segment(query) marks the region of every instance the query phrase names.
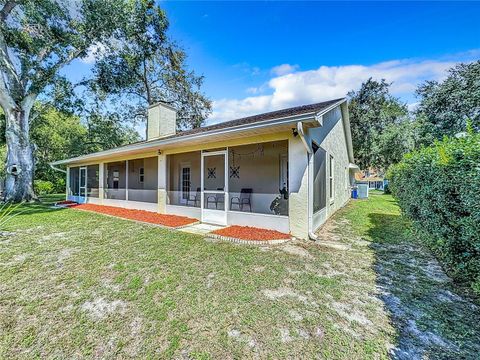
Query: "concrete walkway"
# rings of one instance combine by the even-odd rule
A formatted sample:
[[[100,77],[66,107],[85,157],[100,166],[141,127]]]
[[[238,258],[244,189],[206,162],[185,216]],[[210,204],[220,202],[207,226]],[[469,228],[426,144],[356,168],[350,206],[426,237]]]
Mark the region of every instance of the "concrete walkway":
[[[209,224],[201,223],[191,225],[187,226],[177,229],[181,231],[188,233],[200,235],[205,235],[213,231],[225,228],[224,226],[213,225]]]

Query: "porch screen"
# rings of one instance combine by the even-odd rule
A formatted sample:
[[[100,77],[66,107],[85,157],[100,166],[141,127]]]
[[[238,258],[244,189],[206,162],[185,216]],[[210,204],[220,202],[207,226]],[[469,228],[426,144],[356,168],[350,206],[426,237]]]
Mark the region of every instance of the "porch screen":
[[[118,162],[105,163],[105,178],[104,182],[105,196],[106,199],[111,199],[126,200],[126,161],[118,161]]]
[[[98,198],[99,196],[99,165],[90,165],[88,166],[87,167],[87,196],[89,197]]]
[[[79,167],[71,167],[70,169],[69,188],[70,192],[69,195],[75,196],[79,196],[79,185],[80,187],[79,180]]]
[[[248,212],[275,215],[288,215],[288,141],[283,141],[270,142],[238,146],[229,148],[229,166],[228,170],[229,192],[228,206],[230,211]]]
[[[313,211],[314,213],[326,207],[326,151],[321,148],[314,143],[312,143],[314,154],[313,190]]]
[[[168,155],[167,157],[168,185],[168,204],[193,207],[201,207],[201,153],[197,151],[195,152],[191,152]]]
[[[136,201],[154,203],[158,201],[157,195],[158,183],[158,157],[150,157],[148,158],[143,158],[131,160],[128,161],[128,201]]]

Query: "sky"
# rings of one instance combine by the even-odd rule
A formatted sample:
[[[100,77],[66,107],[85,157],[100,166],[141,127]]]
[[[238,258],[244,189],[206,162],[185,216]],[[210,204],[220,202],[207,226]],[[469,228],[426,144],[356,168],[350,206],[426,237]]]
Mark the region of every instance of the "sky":
[[[446,70],[459,62],[480,60],[480,2],[334,2],[196,2],[166,1],[158,3],[166,12],[170,22],[169,35],[187,51],[189,67],[205,77],[203,91],[213,102],[213,112],[207,120],[208,124],[279,109],[343,97],[352,89],[358,89],[362,82],[371,77],[379,80],[383,78],[392,83],[391,92],[412,107],[418,101],[414,93],[417,86],[425,80],[442,80],[446,75]],[[74,78],[88,71],[91,64],[88,59],[74,62],[67,71]]]

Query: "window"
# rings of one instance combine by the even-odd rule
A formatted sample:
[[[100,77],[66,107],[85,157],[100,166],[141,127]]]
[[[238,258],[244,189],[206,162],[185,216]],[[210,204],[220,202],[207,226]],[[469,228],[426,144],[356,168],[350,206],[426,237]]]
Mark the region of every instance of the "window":
[[[142,166],[139,170],[139,181],[140,183],[144,183],[144,169]]]
[[[120,174],[118,170],[114,170],[113,173],[113,189],[119,189],[119,178]]]
[[[184,199],[189,199],[191,181],[190,180],[190,167],[182,167],[181,171],[181,178],[182,198]]]
[[[334,159],[332,155],[330,155],[329,158],[329,189],[330,201],[332,202],[334,199]]]
[[[316,144],[312,142],[312,146],[314,154],[313,157],[313,212],[315,213],[325,208],[326,206],[326,154],[325,150],[320,147]]]

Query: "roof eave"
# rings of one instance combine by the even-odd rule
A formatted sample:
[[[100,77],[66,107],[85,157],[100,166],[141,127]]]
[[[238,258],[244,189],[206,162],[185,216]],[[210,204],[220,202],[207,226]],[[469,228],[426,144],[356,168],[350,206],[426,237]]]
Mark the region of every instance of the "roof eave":
[[[262,128],[279,125],[285,125],[290,124],[294,125],[299,121],[315,121],[315,116],[319,113],[315,112],[310,112],[299,115],[290,116],[282,118],[277,118],[249,124],[240,125],[228,128],[218,129],[189,135],[157,139],[140,143],[125,146],[120,149],[116,148],[86,155],[52,162],[49,164],[54,166],[61,165],[66,165],[73,163],[85,161],[105,157],[111,155],[117,155],[125,152],[151,149],[159,148],[164,145],[169,145],[173,143],[187,141],[213,135],[218,135]]]

